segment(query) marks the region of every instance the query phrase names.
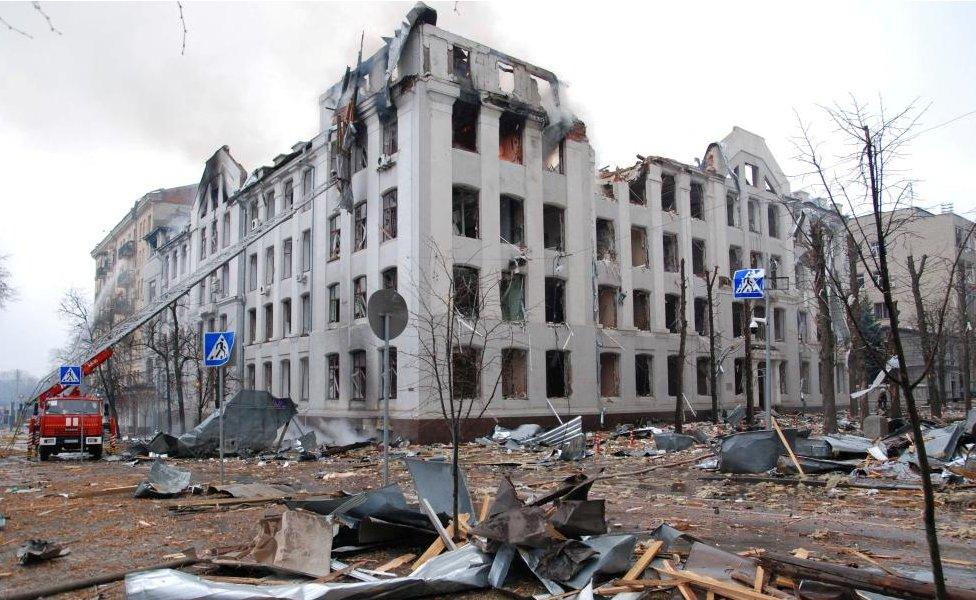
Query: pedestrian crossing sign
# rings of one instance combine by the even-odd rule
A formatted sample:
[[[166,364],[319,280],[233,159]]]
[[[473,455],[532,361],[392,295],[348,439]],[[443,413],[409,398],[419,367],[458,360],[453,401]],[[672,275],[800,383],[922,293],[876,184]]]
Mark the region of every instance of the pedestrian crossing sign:
[[[204,367],[219,367],[225,365],[230,359],[233,348],[235,337],[235,332],[231,331],[226,331],[222,332],[204,332],[203,348]]]
[[[736,299],[760,299],[764,298],[765,269],[741,269],[734,272],[733,277],[733,297]]]
[[[67,365],[59,367],[59,374],[60,384],[64,386],[77,386],[81,384],[82,376],[81,367],[76,365]]]

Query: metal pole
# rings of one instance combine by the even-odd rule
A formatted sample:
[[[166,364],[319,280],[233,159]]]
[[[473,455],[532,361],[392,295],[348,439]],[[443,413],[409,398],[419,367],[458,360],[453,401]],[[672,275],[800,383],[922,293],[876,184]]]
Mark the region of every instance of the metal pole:
[[[390,386],[389,341],[389,322],[390,318],[389,314],[384,314],[384,353],[383,388],[383,439],[384,457],[383,472],[384,486],[389,485],[389,390]]]
[[[771,368],[771,346],[770,341],[772,317],[770,310],[769,289],[769,281],[767,278],[764,287],[764,298],[766,326],[765,329],[765,366],[764,389],[766,416],[766,429],[772,429],[771,402],[771,381],[772,377]]]
[[[218,367],[217,403],[219,404],[219,412],[218,416],[219,424],[219,450],[220,472],[220,480],[221,486],[225,484],[224,446],[224,415],[223,392],[224,366]]]

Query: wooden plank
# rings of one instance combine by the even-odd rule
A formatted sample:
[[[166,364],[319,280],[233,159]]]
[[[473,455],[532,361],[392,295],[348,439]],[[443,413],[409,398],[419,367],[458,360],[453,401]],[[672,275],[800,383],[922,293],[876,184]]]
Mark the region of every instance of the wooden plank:
[[[417,556],[412,553],[408,553],[387,562],[373,569],[380,572],[389,572],[409,562]]]
[[[753,586],[754,591],[759,592],[763,591],[765,576],[765,569],[761,566],[757,566],[755,580]]]
[[[442,538],[438,537],[417,560],[412,564],[412,570],[415,570],[434,557],[440,554],[446,547]],[[448,525],[447,530],[446,530],[449,536],[453,536],[455,527],[453,523]]]
[[[675,584],[679,592],[685,600],[698,600],[698,597],[688,584],[676,580]],[[664,568],[663,572],[676,578],[677,571],[670,561],[664,561]]]
[[[776,419],[772,417],[770,420],[780,439],[787,451],[792,461],[800,474],[801,478],[805,478],[806,475],[781,429]]]
[[[718,580],[687,570],[677,571],[668,563],[669,568],[661,571],[675,578],[685,581],[687,585],[693,585],[717,592],[720,595],[736,600],[777,600],[776,596],[771,596],[737,584]]]
[[[478,522],[481,523],[487,518],[491,503],[491,498],[487,493],[483,495],[483,500],[478,515]]]
[[[97,490],[92,490],[74,493],[67,495],[68,499],[75,499],[96,497],[120,493],[133,492],[137,489],[138,484],[132,485],[114,487]]]
[[[650,544],[644,552],[627,572],[622,579],[627,580],[633,580],[638,578],[646,569],[657,555],[663,546],[664,541],[656,540]]]

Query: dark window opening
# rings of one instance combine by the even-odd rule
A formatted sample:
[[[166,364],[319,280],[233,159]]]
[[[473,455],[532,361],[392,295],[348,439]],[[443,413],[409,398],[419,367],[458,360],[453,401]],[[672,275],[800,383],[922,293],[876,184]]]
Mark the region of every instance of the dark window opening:
[[[327,356],[327,368],[328,378],[327,399],[334,400],[339,400],[340,384],[339,354],[331,354]]]
[[[452,390],[454,399],[470,399],[479,398],[480,394],[481,350],[473,347],[462,347],[454,350],[452,358],[453,383]]]
[[[615,229],[613,221],[605,219],[596,219],[596,226],[597,259],[603,260],[616,261],[616,256]]]
[[[706,265],[706,244],[705,240],[699,239],[692,239],[692,267],[694,275],[706,276],[708,269]]]
[[[709,367],[710,359],[707,357],[699,357],[696,361],[696,369],[697,391],[698,395],[706,396],[709,395]]]
[[[781,342],[785,340],[785,310],[781,308],[773,308],[773,318],[774,340],[778,342]]]
[[[397,237],[397,210],[398,206],[397,189],[393,188],[382,195],[382,240],[386,241]]]
[[[667,375],[668,395],[676,397],[678,393],[678,382],[681,372],[682,364],[678,355],[669,355],[667,358]]]
[[[452,67],[452,72],[457,78],[464,79],[470,79],[471,75],[470,66],[470,50],[455,46],[452,50],[452,59],[451,63]]]
[[[502,195],[500,199],[500,237],[502,242],[521,246],[524,242],[524,220],[523,203],[521,199],[512,196]]]
[[[564,251],[564,209],[550,205],[543,205],[544,248],[560,251]]]
[[[366,353],[363,349],[351,352],[352,365],[351,382],[351,395],[350,400],[357,401],[364,401],[366,397],[367,369]]]
[[[779,214],[778,207],[771,204],[767,207],[768,219],[768,235],[775,238],[779,238]]]
[[[695,298],[693,302],[694,308],[694,325],[696,333],[703,336],[708,334],[707,309],[707,299],[703,298]]]
[[[571,370],[569,353],[565,351],[555,350],[546,350],[546,393],[548,398],[565,398],[571,396]]]
[[[635,363],[636,395],[644,397],[653,395],[652,388],[652,373],[653,359],[651,354],[635,354]]]
[[[726,197],[727,219],[727,225],[731,227],[738,227],[740,222],[739,209],[739,204],[737,196],[733,193],[727,193]]]
[[[339,283],[328,285],[329,296],[328,301],[328,319],[329,323],[337,323],[340,319],[340,310]]]
[[[389,347],[389,358],[390,384],[388,396],[391,399],[397,399],[397,351],[396,347]],[[377,385],[378,399],[382,399],[385,375],[383,371],[384,359],[383,355],[384,351],[382,347],[378,349],[378,380]]]
[[[619,374],[619,364],[620,356],[616,353],[605,352],[600,354],[600,389],[601,397],[617,397],[620,395]]]
[[[456,101],[453,106],[452,117],[452,143],[453,147],[473,152],[477,152],[477,128],[479,109],[478,105],[460,101]]]
[[[645,206],[647,204],[646,199],[646,173],[643,173],[628,183],[630,203],[637,205]]]
[[[739,395],[744,393],[744,358],[734,358],[734,386],[735,394]]]
[[[758,269],[763,267],[763,258],[761,252],[750,252],[750,268],[754,269]]]
[[[382,277],[382,289],[386,289],[397,290],[398,278],[397,271],[397,267],[391,267],[382,271],[381,275]]]
[[[745,310],[744,303],[740,302],[734,302],[731,304],[732,314],[732,334],[735,339],[743,335],[744,316]]]
[[[365,249],[367,244],[366,227],[367,229],[367,207],[366,202],[361,202],[354,207],[354,247],[353,252]]]
[[[352,170],[354,174],[367,166],[367,130],[366,123],[362,121],[357,121],[354,126],[355,131],[351,153],[352,165]]]
[[[329,217],[329,243],[330,247],[329,254],[329,261],[340,258],[341,240],[341,232],[339,218],[338,214]]]
[[[675,179],[674,175],[668,174],[662,174],[661,207],[662,211],[677,212]]]
[[[742,249],[738,246],[733,245],[729,247],[729,256],[730,274],[734,273],[737,270],[742,269]]]
[[[525,321],[525,278],[524,274],[506,271],[502,273],[500,289],[501,311],[503,320],[510,321]]]
[[[514,348],[504,348],[502,352],[502,398],[527,399],[527,354],[526,350]]]
[[[678,256],[678,240],[675,234],[666,233],[662,236],[663,242],[663,261],[664,271],[669,272],[677,272],[679,263]]]
[[[357,319],[366,317],[367,302],[366,291],[366,276],[355,277],[353,281],[354,288],[353,301],[354,308],[353,313],[353,318]]]
[[[603,197],[613,200],[615,199],[614,190],[614,186],[612,182],[609,182],[602,184],[601,189]]]
[[[704,189],[703,184],[696,182],[692,182],[690,189],[690,212],[692,219],[705,220],[705,210]]]
[[[506,112],[501,115],[499,122],[499,159],[518,164],[522,164],[523,160],[523,135],[525,119],[518,115]]]
[[[383,154],[388,156],[394,154],[398,151],[398,121],[395,113],[389,118],[382,122],[382,138]]]
[[[455,265],[453,269],[454,304],[456,311],[464,317],[473,318],[478,316],[480,307],[479,296],[479,270],[475,267]]]
[[[633,295],[633,300],[634,326],[639,330],[646,331],[650,331],[650,297],[649,292],[642,290],[634,290]]]
[[[647,230],[643,227],[633,226],[631,229],[631,244],[632,266],[637,267],[644,267],[648,266],[649,261],[647,237]]]
[[[679,333],[680,324],[679,321],[679,308],[680,296],[673,294],[665,294],[665,324],[670,333]]]
[[[545,314],[546,322],[551,323],[565,323],[565,289],[566,283],[563,279],[551,277],[545,278]]]
[[[611,286],[598,286],[598,307],[599,323],[603,326],[609,328],[617,328],[617,306],[618,288]]]
[[[479,238],[479,195],[477,191],[457,186],[453,188],[453,226],[455,235],[472,238]]]

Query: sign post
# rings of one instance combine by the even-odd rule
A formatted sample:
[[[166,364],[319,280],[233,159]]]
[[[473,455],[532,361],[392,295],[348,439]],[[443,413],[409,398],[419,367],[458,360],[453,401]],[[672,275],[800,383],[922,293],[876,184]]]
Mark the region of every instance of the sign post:
[[[770,330],[769,325],[770,316],[769,297],[765,290],[765,269],[741,269],[734,272],[733,277],[733,299],[764,299],[764,312],[766,321],[765,350],[765,371],[763,382],[764,401],[766,428],[772,429],[771,402],[771,351],[769,339]],[[751,352],[751,348],[746,348],[746,352]],[[750,321],[749,326],[753,317],[749,315]]]
[[[383,394],[383,445],[384,459],[383,470],[384,486],[389,484],[389,400],[391,380],[390,365],[390,340],[395,338],[402,333],[406,326],[408,318],[408,313],[405,300],[397,291],[389,289],[384,289],[376,291],[370,296],[367,306],[367,315],[372,331],[384,341]]]
[[[223,400],[224,366],[230,359],[235,339],[235,332],[231,331],[222,332],[205,332],[203,342],[204,367],[218,369],[217,392],[215,405],[219,405],[218,411],[220,482],[222,486],[225,482],[224,447],[224,429],[223,424],[225,406]]]

